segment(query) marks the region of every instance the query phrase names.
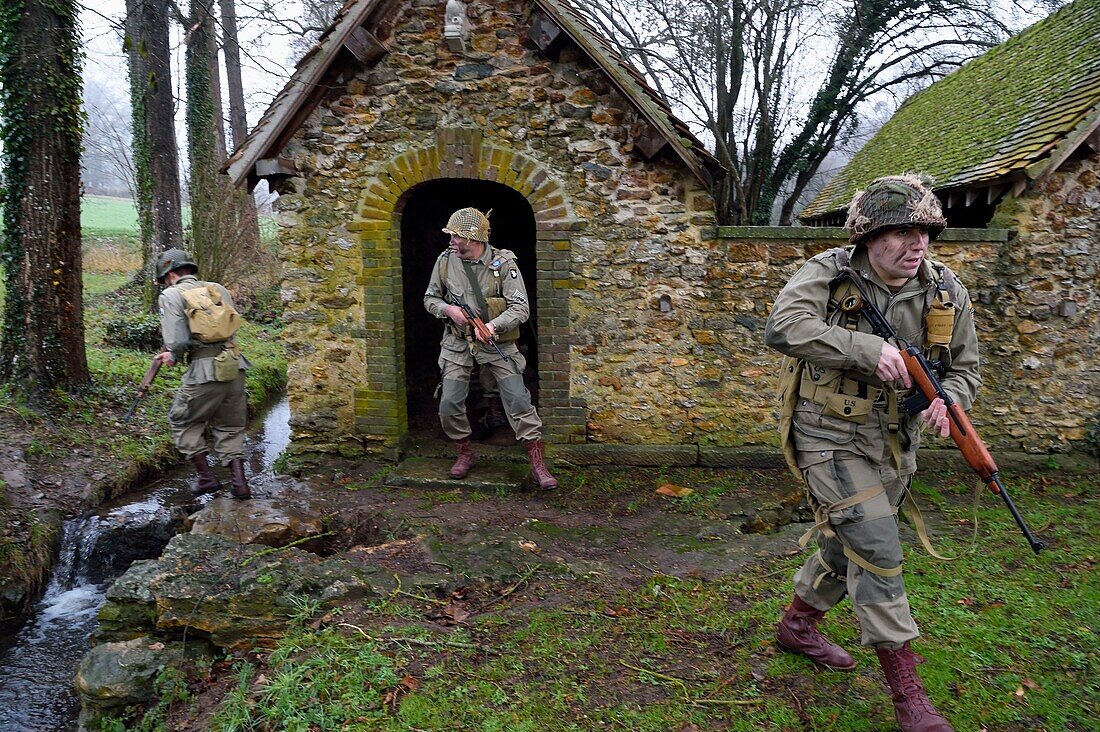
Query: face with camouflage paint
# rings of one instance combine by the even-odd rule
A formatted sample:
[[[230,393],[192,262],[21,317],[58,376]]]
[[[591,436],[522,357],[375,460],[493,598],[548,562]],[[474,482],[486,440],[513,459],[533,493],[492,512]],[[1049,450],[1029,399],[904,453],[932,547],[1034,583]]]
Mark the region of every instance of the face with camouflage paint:
[[[485,246],[482,242],[452,234],[450,238],[450,248],[454,252],[462,259],[467,260],[475,260],[482,256]]]
[[[929,242],[929,230],[922,226],[904,226],[884,230],[871,237],[866,243],[868,258],[872,267],[884,283],[892,287],[899,287],[915,276],[925,256]]]

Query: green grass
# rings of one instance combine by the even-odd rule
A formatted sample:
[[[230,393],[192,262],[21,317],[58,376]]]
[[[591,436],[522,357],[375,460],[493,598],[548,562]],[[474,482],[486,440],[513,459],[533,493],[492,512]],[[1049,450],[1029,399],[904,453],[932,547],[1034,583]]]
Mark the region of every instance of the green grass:
[[[803,658],[775,652],[773,626],[791,592],[790,576],[805,557],[764,559],[717,581],[659,576],[635,584],[537,576],[524,588],[457,629],[438,628],[408,614],[415,601],[398,613],[393,602],[351,607],[288,638],[223,700],[217,719],[236,720],[214,730],[529,730],[541,732],[615,730],[822,730],[860,732],[895,729],[889,697],[873,651],[858,645],[857,623],[847,602],[828,614],[823,630],[854,653],[860,666],[854,673],[819,671]],[[1045,475],[1014,478],[1018,499],[1035,528],[1051,541],[1050,551],[1033,557],[1001,505],[988,497],[980,511],[980,548],[968,554],[969,534],[963,527],[935,532],[937,548],[964,555],[953,563],[938,562],[912,546],[907,553],[906,583],[922,636],[913,646],[928,659],[919,669],[934,701],[959,730],[1087,730],[1100,712],[1100,669],[1096,633],[1100,591],[1094,575],[1097,518],[1096,479]],[[967,520],[969,508],[955,477],[927,479],[948,495],[942,509],[948,527]],[[350,688],[338,669],[355,669]]]
[[[91,195],[84,195],[81,199],[81,224],[84,235],[113,236],[122,236],[131,237],[138,235],[138,224],[136,207],[132,199],[115,197]]]

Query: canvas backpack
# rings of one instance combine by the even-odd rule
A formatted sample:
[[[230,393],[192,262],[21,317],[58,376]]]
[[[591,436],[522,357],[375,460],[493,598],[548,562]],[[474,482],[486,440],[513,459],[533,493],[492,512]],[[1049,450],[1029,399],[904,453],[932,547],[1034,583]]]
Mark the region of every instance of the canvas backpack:
[[[217,343],[227,341],[235,335],[240,326],[240,315],[230,303],[223,300],[222,289],[215,283],[200,283],[197,287],[181,291],[184,306],[184,310],[193,339],[203,343]]]

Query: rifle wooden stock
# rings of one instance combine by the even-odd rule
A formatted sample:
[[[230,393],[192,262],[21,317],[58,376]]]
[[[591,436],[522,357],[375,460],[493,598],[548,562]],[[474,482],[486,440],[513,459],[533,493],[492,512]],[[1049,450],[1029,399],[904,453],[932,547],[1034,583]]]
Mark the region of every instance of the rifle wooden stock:
[[[997,465],[963,409],[937,384],[923,366],[923,358],[910,352],[914,347],[910,347],[900,352],[909,373],[917,387],[929,402],[938,397],[943,399],[947,408],[951,437],[962,453],[968,464],[981,478],[984,482],[989,483],[998,472]],[[1000,492],[994,488],[992,492]]]
[[[134,410],[140,400],[144,397],[152,383],[155,379],[163,363],[155,357],[145,373],[140,383],[135,397],[127,411],[124,418],[124,422],[128,422],[132,416]]]
[[[840,276],[853,284],[860,296],[859,301],[845,308],[845,312],[858,313],[866,317],[874,334],[884,339],[897,341],[904,364],[914,383],[927,402],[940,397],[946,406],[950,429],[950,435],[969,465],[994,494],[1000,495],[1031,548],[1037,555],[1046,545],[1035,538],[1000,479],[998,467],[964,410],[943,387],[926,358],[919,349],[900,338],[896,331],[863,288],[858,278],[845,273]],[[914,414],[928,408],[926,404],[919,408],[907,408],[907,412]]]

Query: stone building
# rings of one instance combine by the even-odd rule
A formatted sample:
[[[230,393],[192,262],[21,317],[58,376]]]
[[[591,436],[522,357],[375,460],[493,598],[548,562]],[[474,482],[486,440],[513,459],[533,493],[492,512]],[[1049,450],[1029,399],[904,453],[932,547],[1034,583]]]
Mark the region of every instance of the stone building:
[[[844,241],[838,228],[716,228],[707,185],[724,171],[651,90],[563,0],[508,0],[463,3],[453,0],[353,0],[346,5],[226,167],[235,184],[252,186],[264,178],[277,190],[294,450],[402,454],[438,430],[433,392],[441,326],[420,305],[431,267],[447,240],[440,230],[452,210],[469,205],[492,211],[492,244],[515,250],[532,298],[532,319],[521,338],[529,360],[528,378],[554,455],[578,462],[723,465],[763,459],[782,464],[775,449],[772,385],[779,358],[762,345],[762,327],[775,293],[806,256]],[[1095,368],[1094,300],[1084,281],[1096,274],[1096,249],[1068,257],[1074,270],[1048,271],[1047,316],[1000,308],[1006,298],[1018,298],[1009,269],[1016,244],[1006,229],[969,228],[946,231],[939,249],[968,281],[981,278],[997,369],[1025,382],[1020,403],[982,402],[973,414],[993,447],[1065,450],[1081,443],[1085,412],[1055,414],[1057,400],[1071,393],[1096,412],[1095,370],[1078,373],[1057,388],[1040,377],[1071,367]],[[1014,351],[998,331],[1020,328]],[[1062,352],[1072,341],[1084,347],[1075,355]],[[1034,412],[1045,411],[1044,424],[1034,428]],[[1095,213],[1095,190],[1086,194]]]
[[[1100,2],[1076,0],[908,100],[888,122],[800,215],[810,225],[841,224],[853,193],[876,176],[912,170],[932,176],[950,226],[1010,230],[1014,236],[985,252],[980,248],[936,247],[938,254],[962,269],[982,312],[984,394],[997,402],[985,408],[1014,446],[1048,448],[1083,440],[1090,425],[1096,431],[1100,414],[1100,294],[1097,289],[1100,260]]]

